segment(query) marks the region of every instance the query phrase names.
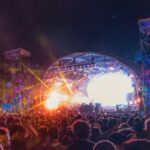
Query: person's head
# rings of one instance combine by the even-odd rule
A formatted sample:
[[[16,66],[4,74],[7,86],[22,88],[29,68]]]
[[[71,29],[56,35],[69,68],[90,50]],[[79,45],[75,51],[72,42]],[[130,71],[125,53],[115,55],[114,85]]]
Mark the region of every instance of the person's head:
[[[136,117],[134,120],[134,124],[137,125],[141,124],[142,123],[142,119],[140,117]]]
[[[145,120],[144,126],[145,130],[150,130],[150,118],[149,118]]]
[[[9,130],[6,128],[0,127],[0,143],[4,149],[5,150],[9,150],[10,148],[10,143],[11,145],[10,141],[10,137]]]
[[[101,129],[102,125],[103,124],[99,121],[95,121],[94,126],[94,128],[98,128]]]
[[[118,130],[118,133],[120,133],[126,136],[126,137],[135,138],[136,138],[136,133],[134,129],[132,128],[126,128]]]
[[[102,133],[100,129],[98,128],[92,128],[91,133],[90,140],[93,140],[91,141],[97,142],[100,138],[102,135]]]
[[[134,126],[134,117],[130,117],[127,122],[131,128],[132,127]]]
[[[0,150],[4,150],[3,146],[0,144]]]
[[[66,129],[68,125],[67,120],[68,119],[63,119],[61,122],[61,127],[62,129]]]
[[[48,135],[48,130],[46,126],[40,126],[38,129],[38,133],[41,141],[45,141],[47,139]]]
[[[11,145],[12,149],[18,150],[21,149],[23,150],[26,149],[26,139],[28,134],[25,128],[21,125],[12,125],[10,128],[10,133],[11,141]]]
[[[7,118],[6,126],[9,128],[14,122],[15,121],[15,117],[11,116]]]
[[[93,150],[117,150],[117,147],[115,146],[116,145],[111,142],[107,140],[104,140],[99,142],[94,146]]]
[[[102,121],[103,126],[105,126],[105,128],[108,124],[108,119],[104,118]]]
[[[117,120],[113,118],[114,119],[110,119],[108,122],[108,124],[107,124],[109,129],[114,130],[117,128],[117,124],[118,124]]]
[[[126,123],[122,123],[119,125],[119,129],[129,128],[129,125]]]
[[[124,144],[123,142],[122,149],[123,150],[150,150],[150,141],[145,139],[133,139],[128,141],[127,140]]]
[[[58,140],[59,134],[58,128],[54,127],[50,127],[48,131],[48,133],[50,141],[53,141]]]
[[[75,135],[73,131],[70,129],[69,128],[66,132],[66,135],[63,136],[62,143],[64,145],[69,145],[73,143],[74,143],[75,139]]]
[[[82,139],[87,139],[89,135],[90,128],[89,124],[85,121],[81,120],[78,120],[74,122],[73,125],[73,129],[77,137],[77,138]]]
[[[117,146],[122,146],[120,145],[131,137],[128,137],[123,134],[116,132],[114,133],[113,133],[110,135],[109,140],[115,144]]]

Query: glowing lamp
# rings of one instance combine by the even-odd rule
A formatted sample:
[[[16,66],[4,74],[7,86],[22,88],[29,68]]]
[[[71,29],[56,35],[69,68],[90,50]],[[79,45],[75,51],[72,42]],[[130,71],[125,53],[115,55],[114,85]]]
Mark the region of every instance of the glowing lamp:
[[[60,102],[61,101],[57,100],[48,99],[47,101],[46,99],[45,106],[49,109],[57,109],[59,106]]]
[[[57,109],[60,105],[61,103],[67,99],[67,96],[65,95],[63,95],[57,92],[58,91],[54,91],[50,93],[49,92],[47,100],[45,102],[45,106],[49,109]]]
[[[140,103],[141,101],[140,97],[139,99],[138,97],[137,102]]]

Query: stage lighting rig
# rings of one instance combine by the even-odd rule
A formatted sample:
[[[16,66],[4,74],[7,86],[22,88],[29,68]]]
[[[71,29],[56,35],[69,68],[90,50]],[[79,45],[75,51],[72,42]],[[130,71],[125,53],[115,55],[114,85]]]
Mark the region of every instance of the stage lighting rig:
[[[58,63],[58,67],[53,70],[57,73],[64,72],[64,73],[67,72],[77,72],[75,71],[84,72],[91,71],[95,66],[95,60],[93,56],[88,62],[84,62],[80,63],[76,61],[76,58],[73,58],[72,62],[68,65],[65,64],[65,65],[61,63],[61,59]]]
[[[112,72],[119,72],[117,71],[123,72],[126,74],[132,73],[130,74],[135,74],[135,72],[130,68],[125,65],[121,62],[117,60],[110,56],[103,55],[91,52],[82,52],[80,53],[74,53],[70,55],[68,55],[59,59],[50,66],[48,68],[43,80],[47,81],[49,79],[64,75],[67,78],[74,80],[82,78],[85,74],[89,77],[91,77],[95,75],[96,74],[104,74]]]

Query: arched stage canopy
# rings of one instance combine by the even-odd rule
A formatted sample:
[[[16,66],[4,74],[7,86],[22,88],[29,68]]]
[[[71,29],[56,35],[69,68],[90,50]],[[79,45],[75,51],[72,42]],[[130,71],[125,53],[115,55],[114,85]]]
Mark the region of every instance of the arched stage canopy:
[[[49,66],[43,78],[43,83],[41,87],[41,101],[45,101],[45,104],[51,106],[54,104],[57,106],[62,103],[67,103],[67,107],[71,104],[94,103],[92,104],[100,103],[104,106],[126,105],[130,102],[134,102],[138,97],[138,92],[140,91],[141,81],[139,77],[135,71],[130,67],[123,63],[119,60],[113,57],[93,52],[81,52],[79,53],[75,53],[62,57],[54,62],[51,66]]]
[[[110,56],[100,54],[92,52],[81,52],[79,53],[74,53],[63,57],[54,62],[48,69],[45,75],[44,76],[44,80],[46,80],[58,78],[60,72],[64,73],[66,78],[72,80],[79,80],[83,75],[92,76],[96,74],[104,74],[110,72],[116,72],[121,71],[129,75],[133,74],[136,79],[137,77],[137,75],[134,70],[129,67],[120,61]]]

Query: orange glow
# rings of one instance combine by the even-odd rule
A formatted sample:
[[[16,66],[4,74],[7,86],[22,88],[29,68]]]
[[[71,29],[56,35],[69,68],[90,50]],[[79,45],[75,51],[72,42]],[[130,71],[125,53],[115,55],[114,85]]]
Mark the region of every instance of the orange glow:
[[[49,99],[45,102],[46,107],[49,109],[57,109],[60,103],[60,101],[58,100],[54,100],[56,101]]]
[[[67,96],[63,95],[60,95],[62,94],[55,92],[57,91],[52,91],[54,92],[49,93],[47,100],[45,102],[45,106],[49,109],[57,109],[61,104],[61,103],[67,99]]]
[[[44,103],[45,108],[49,109],[50,110],[55,110],[59,108],[61,106],[68,105],[74,103],[80,103],[84,101],[85,102],[88,102],[86,101],[85,101],[85,97],[77,95],[75,96],[73,96],[74,95],[72,92],[72,88],[73,84],[75,86],[77,85],[87,77],[84,77],[77,81],[71,82],[73,83],[68,83],[68,82],[63,73],[61,72],[60,74],[61,78],[61,82],[55,82],[54,85],[53,83],[49,89],[45,90],[44,97],[41,99],[45,100]],[[71,99],[72,97],[72,95],[73,97],[73,99]]]
[[[139,104],[141,102],[140,98],[138,98],[137,101]]]
[[[136,101],[135,99],[134,104],[136,104],[137,106],[138,102],[137,99]]]
[[[69,84],[68,83],[66,77],[65,79],[65,74],[61,72],[60,71],[60,75],[62,79],[62,80],[65,84],[67,88],[71,95],[73,94],[71,93],[73,93]]]

